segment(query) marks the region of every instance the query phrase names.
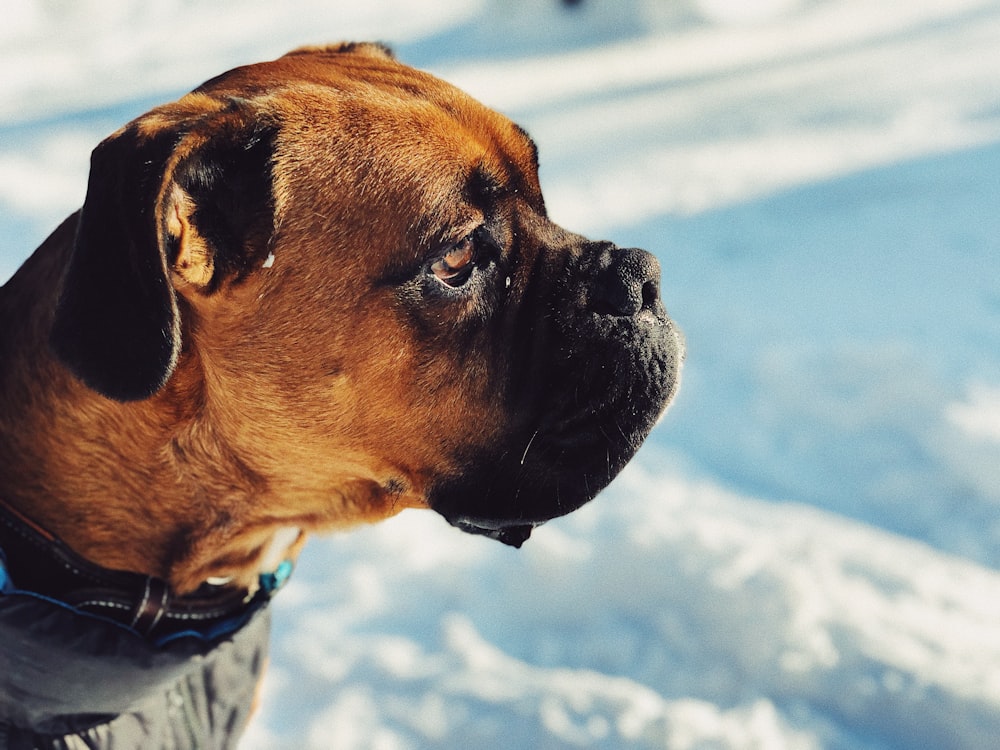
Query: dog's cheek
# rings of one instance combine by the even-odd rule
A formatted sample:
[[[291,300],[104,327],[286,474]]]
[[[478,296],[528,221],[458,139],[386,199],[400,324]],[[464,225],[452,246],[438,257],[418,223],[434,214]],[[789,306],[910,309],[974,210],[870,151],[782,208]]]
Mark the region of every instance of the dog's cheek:
[[[371,411],[380,415],[380,427],[400,434],[410,445],[409,451],[425,455],[424,462],[431,466],[448,462],[467,445],[486,445],[496,440],[498,423],[503,421],[503,400],[495,374],[483,358],[456,345],[446,347],[413,340],[397,331],[386,347],[382,366],[366,378],[365,400],[378,405]],[[408,415],[402,421],[399,415]]]
[[[214,377],[222,397],[231,402],[228,410],[247,422],[246,430],[261,450],[276,442],[288,442],[300,456],[295,462],[323,467],[340,464],[346,456],[367,456],[373,465],[397,466],[411,485],[414,477],[449,469],[461,445],[488,443],[497,417],[480,382],[491,380],[482,366],[468,364],[455,348],[425,341],[387,295],[359,294],[346,300],[347,288],[339,290],[341,299],[327,297],[326,310],[313,298],[285,285],[272,299],[257,300],[252,279],[239,293],[247,307],[236,304],[224,311],[208,311],[219,299],[201,299],[202,319],[211,318],[220,330],[199,336],[208,347],[221,338],[232,342],[225,350],[209,355],[221,370]]]

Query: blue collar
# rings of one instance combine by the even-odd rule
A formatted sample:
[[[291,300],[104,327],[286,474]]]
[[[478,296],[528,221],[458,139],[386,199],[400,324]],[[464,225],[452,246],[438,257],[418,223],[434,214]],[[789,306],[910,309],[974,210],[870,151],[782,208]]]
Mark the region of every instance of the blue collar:
[[[79,556],[59,539],[0,501],[0,598],[26,596],[39,598],[83,614],[111,621],[132,631],[158,645],[186,636],[212,640],[229,634],[238,629],[284,585],[293,570],[293,563],[286,559],[273,571],[260,576],[259,588],[253,592],[233,587],[205,584],[195,592],[182,596],[175,595],[164,580],[152,576],[100,567]]]

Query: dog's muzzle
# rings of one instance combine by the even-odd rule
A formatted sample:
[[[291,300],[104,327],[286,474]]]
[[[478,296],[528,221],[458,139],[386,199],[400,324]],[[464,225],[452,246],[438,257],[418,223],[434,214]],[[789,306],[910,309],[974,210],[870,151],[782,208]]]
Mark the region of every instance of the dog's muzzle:
[[[674,395],[684,354],[683,338],[667,314],[660,297],[660,265],[654,256],[640,249],[621,249],[607,243],[586,243],[580,252],[572,253],[563,269],[537,288],[526,304],[533,331],[521,348],[513,348],[512,381],[508,400],[513,417],[510,432],[495,448],[465,458],[463,475],[445,481],[431,492],[431,507],[465,532],[484,535],[520,547],[535,526],[579,508],[607,486],[636,452]]]

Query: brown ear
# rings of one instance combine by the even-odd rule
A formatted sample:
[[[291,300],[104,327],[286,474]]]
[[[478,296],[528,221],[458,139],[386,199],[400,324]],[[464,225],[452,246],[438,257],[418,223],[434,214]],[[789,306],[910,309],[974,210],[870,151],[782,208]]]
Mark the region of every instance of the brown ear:
[[[181,345],[181,326],[171,271],[182,242],[170,217],[182,214],[191,239],[197,239],[203,269],[188,269],[204,291],[214,290],[222,273],[239,272],[249,265],[245,243],[249,229],[271,221],[270,140],[261,134],[226,133],[200,144],[178,159],[182,142],[192,135],[169,129],[146,136],[134,125],[107,139],[93,151],[87,194],[78,225],[73,251],[65,273],[50,340],[55,353],[87,386],[119,402],[148,398],[162,388],[175,368]]]

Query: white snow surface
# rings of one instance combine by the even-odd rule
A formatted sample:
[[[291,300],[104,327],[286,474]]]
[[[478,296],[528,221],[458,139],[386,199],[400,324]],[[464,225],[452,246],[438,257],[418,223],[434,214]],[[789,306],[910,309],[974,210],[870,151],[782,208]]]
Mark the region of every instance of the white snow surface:
[[[8,277],[54,225],[83,201],[89,150],[120,123],[232,66],[276,56],[297,45],[350,38],[388,41],[403,60],[438,73],[520,121],[539,143],[549,214],[570,229],[653,250],[663,263],[665,303],[688,336],[689,352],[682,394],[635,461],[593,504],[537,530],[521,551],[462,534],[429,512],[408,511],[383,525],[312,541],[275,606],[274,652],[262,704],[242,748],[396,750],[426,748],[988,749],[1000,743],[1000,133],[1000,3],[995,0],[622,0],[588,0],[571,10],[552,0],[372,0],[366,3],[163,0],[10,0],[0,30],[0,280]]]

